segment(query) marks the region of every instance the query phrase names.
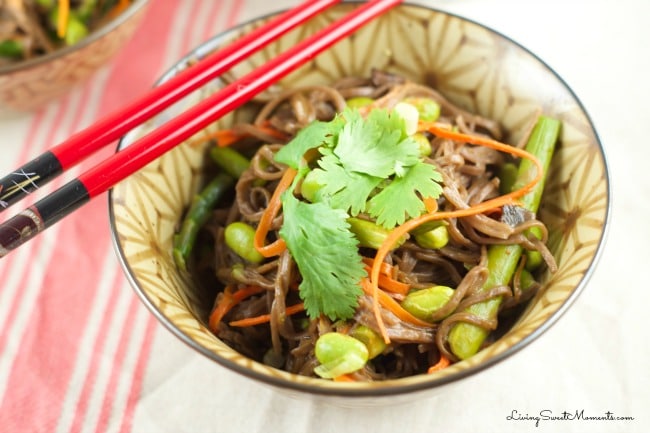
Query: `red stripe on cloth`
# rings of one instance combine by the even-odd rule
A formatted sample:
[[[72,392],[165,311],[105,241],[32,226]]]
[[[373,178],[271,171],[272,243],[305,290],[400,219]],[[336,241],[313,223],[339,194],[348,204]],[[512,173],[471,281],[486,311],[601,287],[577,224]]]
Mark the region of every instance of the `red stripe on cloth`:
[[[59,238],[64,240],[56,243],[52,261],[46,272],[38,302],[31,313],[33,319],[21,340],[21,345],[12,369],[7,391],[0,410],[0,425],[11,426],[14,431],[36,431],[51,432],[55,430],[81,337],[87,318],[88,308],[94,296],[95,278],[94,272],[106,253],[106,248],[88,248],[80,254],[72,249],[71,245],[83,246],[88,244],[88,239],[93,239],[97,246],[108,245],[107,239],[96,228],[107,225],[105,207],[101,202],[94,202],[77,211],[76,218],[61,222]],[[62,261],[75,264],[74,268],[55,264]]]
[[[39,300],[31,314],[34,319],[24,335],[20,336],[21,346],[15,360],[5,395],[0,408],[0,424],[9,431],[54,431],[62,408],[84,327],[97,284],[95,276],[106,252],[111,249],[106,204],[100,197],[60,223],[59,238],[52,255],[53,259],[47,266]],[[115,110],[136,92],[144,92],[159,73],[164,52],[164,44],[152,44],[150,38],[166,34],[179,3],[160,0],[151,2],[142,27],[131,42],[115,61],[100,107],[107,110]],[[38,248],[36,238],[29,247]],[[63,106],[59,113],[66,113]],[[87,167],[91,161],[82,165]]]
[[[209,13],[211,17],[218,17],[223,9],[224,5],[223,4],[223,0],[215,0],[211,5],[210,11]],[[202,40],[207,41],[210,37],[215,36],[215,30],[217,27],[213,25],[207,25],[202,34]]]
[[[49,125],[42,125],[44,117],[38,116],[30,128],[29,139],[25,146],[26,151],[24,151],[19,164],[26,162],[34,151],[38,154],[47,147],[36,141],[37,132],[40,127],[48,128],[44,136],[45,142],[52,142],[57,134],[59,128],[63,120],[64,114],[68,109],[70,102],[70,97],[65,97],[60,102],[61,106],[55,117]],[[14,252],[8,255],[0,264],[0,280],[4,280],[6,272],[21,272],[21,277],[18,284],[19,289],[14,299],[3,301],[8,302],[12,305],[5,320],[5,324],[10,324],[14,322],[20,311],[21,297],[23,293],[20,288],[27,286],[27,281],[30,277],[31,270],[29,258],[23,268],[21,268],[15,264],[17,254]],[[0,330],[0,348],[5,348],[12,328],[10,325],[5,325]],[[27,196],[17,207],[23,208],[33,203],[39,195],[39,191],[35,191],[32,195]],[[43,241],[43,236],[39,236],[30,242],[29,248],[38,252]],[[52,187],[56,188],[61,183],[61,179],[52,183]],[[79,109],[75,115],[76,120],[80,119],[81,111]],[[84,93],[89,90],[89,86],[85,86]],[[0,405],[0,415],[2,414]]]
[[[154,317],[150,316],[148,320],[141,352],[136,364],[131,389],[127,399],[127,403],[119,433],[126,433],[131,432],[135,410],[141,391],[149,356],[153,343],[155,331],[158,323]]]
[[[134,326],[136,315],[140,308],[144,308],[137,297],[133,296],[129,304],[118,346],[111,363],[112,367],[109,376],[110,378],[102,401],[102,405],[95,431],[99,433],[105,431],[108,424],[115,400],[117,392],[118,383],[122,374],[127,375],[131,372],[122,372],[121,366],[125,363],[130,340]],[[80,430],[75,429],[70,433],[75,433]]]
[[[113,281],[109,291],[115,295],[108,297],[108,302],[102,316],[104,324],[100,328],[95,340],[93,346],[89,369],[84,380],[84,382],[75,411],[75,415],[71,427],[70,433],[74,433],[80,431],[83,424],[84,418],[96,379],[101,360],[105,356],[104,351],[111,330],[109,326],[112,322],[113,317],[115,313],[115,307],[119,298],[118,291],[121,287],[123,279],[118,271],[114,276]],[[124,326],[128,326],[127,322]]]

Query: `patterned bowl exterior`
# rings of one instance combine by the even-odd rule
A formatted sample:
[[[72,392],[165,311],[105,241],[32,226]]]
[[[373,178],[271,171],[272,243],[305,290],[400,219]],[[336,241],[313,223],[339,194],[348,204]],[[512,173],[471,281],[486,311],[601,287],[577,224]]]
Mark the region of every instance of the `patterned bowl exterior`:
[[[49,54],[18,63],[0,67],[0,105],[14,110],[27,111],[36,109],[64,94],[72,88],[85,80],[112,58],[134,33],[146,10],[147,0],[137,0],[126,10],[115,19],[93,33],[83,41],[73,46],[63,48]]]
[[[211,299],[198,292],[176,269],[171,255],[173,234],[181,215],[201,181],[200,176],[205,148],[187,143],[181,145],[117,186],[110,194],[110,211],[115,243],[126,273],[143,301],[166,327],[196,350],[220,364],[254,379],[287,390],[304,398],[306,394],[340,396],[336,400],[376,403],[379,396],[408,398],[422,391],[436,389],[473,374],[511,355],[538,337],[565,311],[585,286],[602,248],[609,211],[609,178],[604,154],[591,122],[577,98],[561,79],[535,56],[514,42],[487,28],[459,17],[422,7],[403,5],[368,25],[352,37],[336,45],[284,80],[282,87],[330,82],[340,76],[367,74],[372,66],[403,74],[415,80],[433,85],[451,99],[468,109],[499,119],[510,133],[507,139],[515,143],[521,130],[540,110],[563,121],[561,140],[552,164],[540,213],[550,230],[550,245],[559,265],[557,273],[543,275],[544,288],[530,304],[513,328],[492,345],[470,358],[432,375],[423,375],[377,383],[340,383],[297,376],[254,362],[231,349],[209,332],[206,326]],[[234,70],[237,75],[263,63],[351,8],[342,4],[284,38]],[[260,21],[242,26],[205,44],[179,63],[163,80],[234,36],[251,29]],[[172,111],[124,138],[123,146],[170,116]],[[237,112],[219,121],[221,127],[231,124],[246,114]]]

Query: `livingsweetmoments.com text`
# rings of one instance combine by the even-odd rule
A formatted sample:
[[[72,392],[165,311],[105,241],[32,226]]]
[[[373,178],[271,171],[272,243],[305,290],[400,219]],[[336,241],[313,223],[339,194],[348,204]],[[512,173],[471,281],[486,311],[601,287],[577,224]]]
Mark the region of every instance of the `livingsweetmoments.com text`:
[[[550,421],[571,421],[578,422],[582,421],[589,422],[610,422],[614,421],[623,422],[631,422],[635,418],[631,416],[618,416],[610,411],[600,414],[587,414],[584,409],[580,409],[573,411],[554,412],[548,409],[545,409],[536,414],[523,413],[513,409],[510,414],[506,416],[506,420],[511,421],[522,421],[533,422],[537,428],[541,422]]]

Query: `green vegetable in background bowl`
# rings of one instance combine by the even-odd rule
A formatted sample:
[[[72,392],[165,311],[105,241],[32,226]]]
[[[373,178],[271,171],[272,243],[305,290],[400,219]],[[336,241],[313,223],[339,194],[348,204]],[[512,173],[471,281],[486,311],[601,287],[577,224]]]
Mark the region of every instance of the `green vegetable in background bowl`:
[[[0,5],[0,63],[15,62],[50,53],[64,46],[74,45],[86,37],[92,31],[103,24],[108,20],[114,18],[129,6],[131,0],[5,0]]]

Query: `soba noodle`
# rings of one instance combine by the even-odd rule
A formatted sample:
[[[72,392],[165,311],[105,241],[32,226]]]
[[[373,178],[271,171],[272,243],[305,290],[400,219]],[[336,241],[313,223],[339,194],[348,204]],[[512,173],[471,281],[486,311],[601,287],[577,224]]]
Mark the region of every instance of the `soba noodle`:
[[[258,263],[251,263],[233,251],[224,240],[224,228],[238,220],[256,228],[287,166],[274,160],[274,155],[300,130],[316,120],[328,121],[344,110],[351,98],[366,97],[374,100],[373,106],[390,110],[399,102],[412,97],[433,99],[440,107],[439,124],[448,125],[463,133],[501,139],[503,135],[498,122],[466,111],[450,102],[434,89],[382,71],[374,71],[369,78],[348,77],[328,86],[313,86],[286,90],[263,102],[253,123],[237,125],[233,129],[244,137],[231,146],[250,157],[250,166],[238,178],[232,200],[221,203],[204,226],[190,264],[190,270],[200,284],[213,290],[217,305],[225,297],[224,286],[235,292],[247,288],[256,288],[254,294],[244,298],[228,311],[213,329],[220,339],[248,357],[297,374],[315,376],[314,369],[320,364],[313,350],[320,335],[339,330],[349,333],[362,325],[378,333],[380,327],[373,312],[373,298],[366,293],[359,296],[355,314],[347,320],[332,320],[324,315],[310,319],[305,313],[287,314],[287,307],[301,301],[296,285],[300,282],[300,274],[295,261],[288,250]],[[393,279],[409,286],[411,292],[439,285],[455,288],[450,300],[427,319],[431,326],[424,327],[403,321],[387,309],[380,307],[381,319],[391,342],[379,354],[349,376],[357,380],[380,380],[424,373],[443,356],[453,362],[459,359],[448,349],[447,338],[450,330],[457,322],[466,322],[491,330],[507,326],[508,311],[514,311],[533,296],[540,284],[530,281],[523,287],[524,262],[520,263],[511,284],[480,290],[488,277],[486,250],[492,244],[519,244],[527,250],[540,252],[546,264],[553,270],[554,260],[544,243],[547,236],[546,227],[530,212],[515,211],[516,224],[507,220],[508,209],[503,209],[504,216],[482,214],[445,220],[449,240],[442,248],[429,248],[419,245],[412,236],[390,252],[385,260],[390,267]],[[424,162],[434,165],[442,177],[442,195],[436,200],[439,210],[463,209],[500,195],[499,168],[510,159],[507,155],[489,148],[462,143],[425,133],[432,150]],[[469,306],[496,297],[503,297],[499,320],[487,320],[467,312]],[[268,323],[243,327],[231,326],[232,321],[269,314]],[[278,240],[284,217],[281,212],[271,223],[269,238]],[[533,227],[541,233],[540,239],[525,235]],[[362,255],[372,257],[374,252],[359,248]],[[401,303],[405,295],[394,295],[393,299]]]

